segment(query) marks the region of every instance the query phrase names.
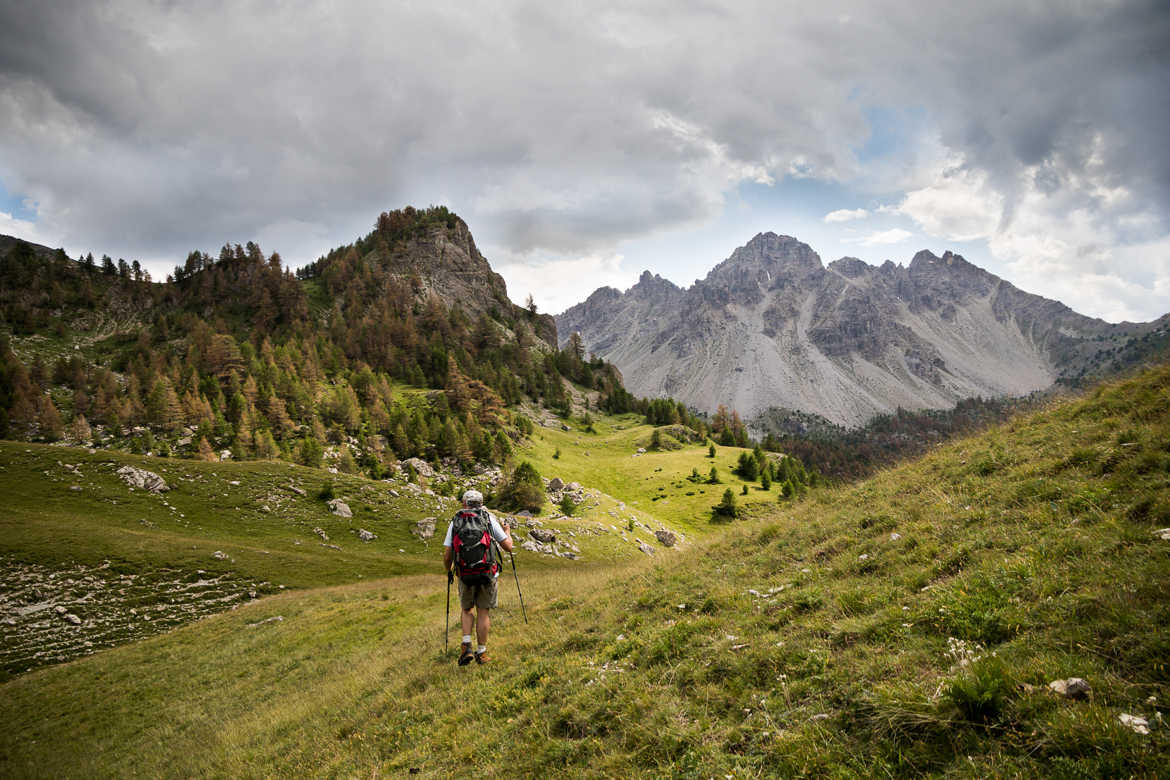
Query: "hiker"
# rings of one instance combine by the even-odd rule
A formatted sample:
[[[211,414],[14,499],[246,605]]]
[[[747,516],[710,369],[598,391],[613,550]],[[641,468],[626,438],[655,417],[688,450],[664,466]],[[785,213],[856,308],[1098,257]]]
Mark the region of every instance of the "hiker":
[[[498,543],[505,551],[512,552],[513,542],[508,532],[488,510],[483,507],[483,496],[478,490],[467,490],[462,497],[463,508],[456,513],[449,525],[444,541],[444,564],[450,585],[455,575],[459,575],[458,589],[461,609],[462,643],[458,664],[465,667],[473,659],[480,664],[489,663],[486,648],[490,623],[490,610],[496,607],[500,566],[492,542]],[[476,611],[474,618],[478,644],[473,655],[471,641],[473,606]]]

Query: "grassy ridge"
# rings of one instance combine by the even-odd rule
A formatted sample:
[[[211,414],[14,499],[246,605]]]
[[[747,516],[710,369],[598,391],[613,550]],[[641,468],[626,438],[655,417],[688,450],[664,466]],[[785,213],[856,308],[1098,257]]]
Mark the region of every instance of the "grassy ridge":
[[[783,507],[760,495],[762,517],[696,538],[686,553],[656,565],[638,558],[611,568],[522,570],[530,624],[520,622],[511,581],[505,584],[491,642],[497,664],[459,670],[440,651],[443,587],[440,575],[408,576],[276,595],[166,635],[19,677],[0,686],[0,772],[7,776],[234,775],[453,775],[471,763],[485,776],[602,776],[971,775],[1158,776],[1170,755],[1170,734],[1159,718],[1170,699],[1170,545],[1152,532],[1170,525],[1170,370],[1166,367],[939,449],[915,463]],[[648,518],[705,529],[696,512],[718,496],[686,496],[677,478],[690,472],[697,449],[631,458],[631,446],[648,433],[620,419],[585,444],[585,432],[542,431],[529,453],[543,473],[598,485]],[[1075,676],[1093,686],[1086,701],[1065,700],[1047,690],[1048,681]],[[1142,736],[1120,722],[1122,713],[1145,717],[1151,733]],[[91,706],[78,692],[102,692],[102,707]]]

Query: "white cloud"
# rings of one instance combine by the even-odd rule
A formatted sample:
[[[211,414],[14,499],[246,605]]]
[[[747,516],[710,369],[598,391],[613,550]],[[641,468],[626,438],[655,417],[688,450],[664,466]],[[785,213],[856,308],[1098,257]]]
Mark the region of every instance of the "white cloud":
[[[899,243],[904,241],[913,236],[913,233],[899,228],[894,228],[883,231],[875,232],[859,239],[853,239],[853,241],[865,246],[886,245]]]
[[[1003,215],[1004,197],[988,186],[986,175],[963,167],[957,163],[953,163],[940,170],[934,182],[929,186],[909,192],[897,208],[897,213],[910,217],[922,231],[930,235],[953,241],[968,241],[988,238],[994,233]]]
[[[559,313],[583,300],[596,289],[603,286],[610,286],[624,290],[637,282],[638,273],[622,269],[623,256],[619,254],[610,254],[544,259],[528,257],[519,257],[492,264],[504,278],[512,301],[522,302],[531,294],[540,311],[546,313]]]
[[[830,212],[824,216],[823,221],[826,223],[837,223],[866,218],[870,214],[866,209],[841,209]]]
[[[0,234],[14,236],[29,242],[39,244],[53,248],[61,247],[62,243],[59,235],[50,230],[46,230],[36,222],[18,218],[8,213],[0,212]]]

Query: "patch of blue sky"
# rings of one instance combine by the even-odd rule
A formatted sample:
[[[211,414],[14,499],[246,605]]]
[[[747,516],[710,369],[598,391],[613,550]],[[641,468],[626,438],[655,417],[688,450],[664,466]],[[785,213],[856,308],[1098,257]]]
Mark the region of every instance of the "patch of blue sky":
[[[37,218],[36,206],[26,197],[9,191],[2,181],[0,181],[0,212],[8,214],[17,219],[29,222],[35,222]]]

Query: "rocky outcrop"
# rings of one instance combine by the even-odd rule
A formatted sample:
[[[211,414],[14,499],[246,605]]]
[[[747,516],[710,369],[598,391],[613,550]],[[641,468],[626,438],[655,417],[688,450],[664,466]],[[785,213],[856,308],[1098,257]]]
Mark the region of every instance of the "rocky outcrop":
[[[348,504],[340,499],[335,498],[328,501],[327,506],[334,515],[345,518],[352,518],[352,512]]]
[[[1060,379],[1075,379],[1116,349],[1166,326],[1167,322],[1113,325],[1076,314],[1061,303],[1025,293],[953,253],[918,252],[906,267],[889,262],[873,267],[856,258],[843,258],[824,267],[813,249],[792,237],[761,233],[685,291],[648,271],[626,293],[603,287],[556,318],[560,334],[580,332],[587,350],[617,365],[635,397],[669,396],[707,412],[724,403],[749,419],[773,407],[814,414],[849,427],[897,409],[949,408],[962,398],[1014,396],[1048,388]]]
[[[133,488],[146,490],[152,493],[163,493],[170,489],[163,478],[154,472],[127,465],[118,469],[116,473],[126,484]]]
[[[478,249],[467,225],[461,218],[453,215],[448,223],[432,225],[429,229],[391,247],[386,269],[403,280],[408,282],[422,301],[432,295],[449,305],[457,304],[473,323],[480,315],[501,316],[516,323],[515,327],[529,329],[537,339],[555,349],[557,341],[556,323],[551,315],[530,313],[510,300],[503,277],[496,273]]]

